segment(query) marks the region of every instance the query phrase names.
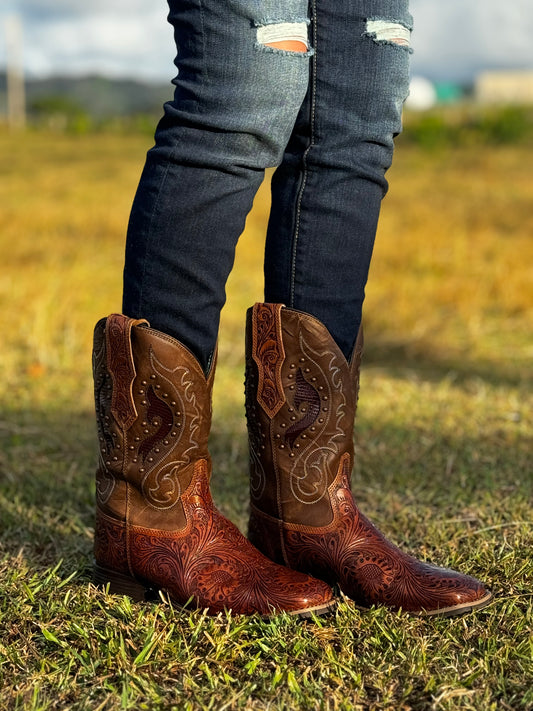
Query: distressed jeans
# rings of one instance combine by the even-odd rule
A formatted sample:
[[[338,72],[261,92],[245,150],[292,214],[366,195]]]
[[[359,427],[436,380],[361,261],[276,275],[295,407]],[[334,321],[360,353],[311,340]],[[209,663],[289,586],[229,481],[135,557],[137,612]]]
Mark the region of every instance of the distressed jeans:
[[[401,130],[401,108],[407,95],[411,21],[406,0],[168,0],[177,48],[175,91],[158,126],[154,146],[149,152],[133,205],[127,234],[123,310],[130,317],[148,319],[152,326],[182,341],[207,369],[215,347],[227,279],[234,262],[235,247],[266,167],[276,167],[272,182],[272,204],[266,239],[264,266],[266,301],[279,302],[319,317],[349,359],[359,326],[381,201],[387,189],[385,174],[392,160],[394,136]],[[303,36],[308,40],[308,51],[289,51],[273,47],[268,40]]]

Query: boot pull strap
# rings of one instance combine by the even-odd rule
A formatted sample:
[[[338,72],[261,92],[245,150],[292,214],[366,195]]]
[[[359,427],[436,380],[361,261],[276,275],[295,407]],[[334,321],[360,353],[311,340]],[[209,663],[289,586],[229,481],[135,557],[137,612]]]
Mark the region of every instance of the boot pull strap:
[[[112,379],[113,386],[112,393],[111,412],[116,421],[126,430],[130,427],[137,418],[137,412],[133,398],[133,384],[136,374],[131,344],[131,331],[134,326],[142,324],[149,325],[147,321],[142,319],[137,320],[131,319],[121,314],[112,314],[106,320],[106,351],[107,367]]]
[[[274,417],[286,401],[285,395],[281,378],[281,371],[285,356],[281,325],[281,314],[282,304],[257,303],[253,306],[252,323],[253,342],[252,347],[252,356],[257,366],[259,380],[257,390],[257,401],[270,418]]]

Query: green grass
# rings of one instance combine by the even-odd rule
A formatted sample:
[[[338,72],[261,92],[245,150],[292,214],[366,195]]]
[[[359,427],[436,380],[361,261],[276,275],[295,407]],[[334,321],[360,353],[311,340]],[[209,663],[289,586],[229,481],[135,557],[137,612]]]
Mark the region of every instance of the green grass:
[[[532,427],[533,219],[531,204],[533,149],[526,146],[427,152],[407,145],[399,149],[383,213],[365,308],[367,344],[356,438],[358,457],[353,483],[360,505],[390,537],[419,556],[484,578],[496,594],[495,602],[476,614],[449,620],[415,618],[378,609],[363,612],[344,599],[333,616],[305,623],[283,615],[269,620],[183,612],[166,603],[139,605],[94,589],[90,583],[95,449],[90,370],[91,331],[97,318],[119,308],[124,233],[128,211],[148,143],[145,136],[94,135],[81,137],[29,132],[16,138],[0,132],[0,246],[1,250],[0,299],[0,709],[362,709],[499,711],[533,709],[533,582]],[[241,240],[222,324],[211,449],[215,462],[213,489],[218,506],[245,530],[247,502],[247,457],[243,410],[243,324],[245,308],[261,297],[260,250],[269,201],[263,188]]]

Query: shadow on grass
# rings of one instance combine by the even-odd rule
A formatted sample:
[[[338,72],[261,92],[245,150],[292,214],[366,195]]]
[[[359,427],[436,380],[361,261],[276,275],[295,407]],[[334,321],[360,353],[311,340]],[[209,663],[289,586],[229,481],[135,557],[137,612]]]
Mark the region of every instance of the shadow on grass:
[[[388,341],[380,338],[366,341],[363,364],[384,369],[393,377],[403,377],[406,370],[415,373],[418,379],[433,382],[438,382],[446,378],[460,385],[472,379],[480,379],[491,385],[514,387],[529,385],[533,382],[533,369],[530,363],[523,362],[517,363],[510,359],[506,362],[498,362],[486,359],[476,359],[451,353],[439,354],[432,346]]]
[[[354,486],[358,499],[371,516],[390,521],[393,529],[397,525],[395,517],[398,510],[411,510],[416,518],[431,513],[444,516],[485,507],[486,511],[497,510],[501,520],[518,515],[531,516],[530,504],[531,484],[531,440],[522,428],[495,431],[492,425],[472,431],[440,431],[434,423],[406,422],[400,426],[392,419],[378,423],[366,422],[363,415],[356,430],[357,458],[354,475]],[[90,579],[94,507],[94,472],[96,460],[96,437],[93,414],[88,412],[10,410],[0,418],[0,551],[3,557],[16,557],[19,552],[31,567],[38,570],[54,566],[62,559],[60,574],[66,577],[77,570],[84,583]],[[215,418],[210,443],[214,464],[212,487],[215,500],[220,509],[244,531],[247,523],[248,482],[247,445],[243,420],[237,412],[234,418]],[[378,366],[371,354],[367,361]],[[518,503],[522,514],[513,513]]]
[[[0,528],[1,532],[0,549],[2,556],[20,556],[34,569],[44,569],[63,561],[59,574],[65,577],[78,570],[84,578],[89,579],[92,546],[95,446],[95,429],[92,413],[12,410],[4,413],[0,419]]]

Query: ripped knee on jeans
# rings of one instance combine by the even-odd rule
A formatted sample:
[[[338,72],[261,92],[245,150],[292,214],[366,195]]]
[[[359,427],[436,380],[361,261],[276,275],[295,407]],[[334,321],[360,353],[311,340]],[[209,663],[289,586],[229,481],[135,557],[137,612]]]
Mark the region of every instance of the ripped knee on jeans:
[[[285,51],[299,53],[306,53],[309,51],[308,30],[308,23],[304,21],[300,22],[275,22],[257,26],[257,42],[262,46]]]
[[[392,45],[404,48],[410,50],[411,40],[411,27],[397,21],[380,18],[367,19],[365,35],[372,38],[376,43]]]

